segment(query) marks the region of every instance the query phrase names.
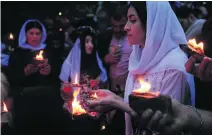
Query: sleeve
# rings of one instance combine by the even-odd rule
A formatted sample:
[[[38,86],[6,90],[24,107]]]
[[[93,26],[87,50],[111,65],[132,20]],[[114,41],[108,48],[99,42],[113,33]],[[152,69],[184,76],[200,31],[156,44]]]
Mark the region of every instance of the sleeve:
[[[163,81],[162,80],[161,94],[167,95],[175,99],[184,104],[191,104],[190,88],[186,78],[186,76],[183,71],[177,70],[167,70],[165,73]]]
[[[8,75],[8,79],[11,85],[12,86],[16,86],[22,84],[24,81],[25,76],[24,71],[24,63],[21,52],[15,51],[11,54],[11,55],[9,59],[8,72],[9,70]]]

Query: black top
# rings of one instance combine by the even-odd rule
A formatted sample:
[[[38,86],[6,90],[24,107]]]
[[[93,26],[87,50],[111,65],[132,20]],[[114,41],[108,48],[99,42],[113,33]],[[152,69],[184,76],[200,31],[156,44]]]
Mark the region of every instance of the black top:
[[[12,86],[25,87],[43,86],[50,85],[56,85],[59,79],[59,73],[60,69],[59,58],[57,60],[55,56],[54,58],[50,50],[44,49],[44,53],[43,54],[44,58],[48,58],[48,62],[51,67],[51,71],[50,74],[46,75],[43,75],[39,73],[39,69],[36,73],[34,73],[28,76],[25,76],[24,69],[28,64],[33,64],[33,59],[38,53],[39,55],[39,51],[34,51],[27,49],[17,48],[11,55],[9,61],[9,79]]]

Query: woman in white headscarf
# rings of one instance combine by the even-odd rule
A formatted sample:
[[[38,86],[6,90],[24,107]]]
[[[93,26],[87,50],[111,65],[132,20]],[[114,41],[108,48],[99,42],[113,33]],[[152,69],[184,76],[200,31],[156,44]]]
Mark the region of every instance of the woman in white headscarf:
[[[11,83],[11,85],[17,85],[21,87],[30,87],[40,85],[49,85],[53,84],[57,77],[55,69],[52,58],[50,49],[47,49],[45,42],[47,34],[46,35],[46,30],[44,26],[40,21],[36,20],[27,20],[23,25],[20,31],[19,36],[19,45],[11,55],[9,61],[9,71]],[[38,55],[42,49],[43,53],[42,55],[44,59],[41,63],[37,63],[35,60],[37,54]]]
[[[61,106],[60,101],[59,86],[60,82],[58,76],[59,72],[57,63],[54,56],[52,54],[51,49],[48,49],[45,43],[46,37],[47,36],[45,26],[38,20],[27,20],[23,25],[20,31],[19,36],[19,46],[11,55],[9,61],[9,78],[10,82],[15,98],[14,97],[15,109],[15,124],[18,134],[32,134],[26,131],[33,131],[34,134],[42,133],[48,130],[49,135],[50,134],[59,128],[57,118],[60,119],[54,115],[58,112]],[[43,61],[35,60],[35,59],[42,49],[43,53]],[[51,127],[53,126],[57,126],[57,128]],[[54,110],[54,112],[51,111]]]
[[[105,85],[101,85],[101,84],[105,84],[107,81],[107,74],[105,69],[103,66],[102,62],[99,57],[96,48],[96,42],[95,33],[93,29],[91,27],[87,26],[82,26],[77,29],[78,33],[79,33],[79,37],[76,41],[74,46],[70,52],[68,56],[64,62],[61,71],[60,76],[59,76],[61,80],[64,84],[69,82],[69,81],[73,83],[75,80],[77,74],[78,76],[78,82],[83,85],[86,84],[88,87],[90,84],[91,88],[95,89]],[[66,125],[69,133],[78,134],[90,134],[94,135],[100,132],[100,121],[99,119],[95,120],[91,120],[87,121],[88,116],[83,118],[85,119],[81,121],[80,122],[76,120],[70,120],[70,115],[72,112],[72,107],[68,98],[65,97],[69,96],[69,92],[64,89],[62,89],[62,97],[64,100],[64,107],[66,111],[65,112],[66,115],[68,120]],[[77,127],[83,127],[83,131]],[[69,126],[69,123],[72,123],[72,126]]]
[[[97,80],[98,80],[104,83],[107,81],[107,74],[105,69],[103,66],[102,62],[99,57],[96,48],[96,44],[95,33],[93,29],[91,27],[87,26],[83,26],[78,28],[79,38],[77,39],[73,48],[64,62],[62,68],[60,75],[60,78],[63,82],[74,81],[77,73],[78,77],[78,82],[80,79],[80,82],[85,83],[86,80],[84,80],[87,75],[88,79]]]
[[[187,58],[183,51],[179,48],[179,44],[185,44],[187,43],[185,35],[181,26],[176,16],[170,6],[168,2],[131,2],[130,6],[128,10],[128,21],[125,27],[128,36],[129,44],[133,46],[133,51],[130,57],[129,64],[129,72],[126,84],[125,94],[124,101],[128,104],[128,97],[133,90],[139,88],[140,86],[138,79],[139,78],[151,84],[150,92],[154,92],[158,91],[164,95],[168,95],[184,104],[190,104],[194,105],[195,101],[195,92],[194,85],[193,76],[187,73],[184,66],[187,60]],[[128,105],[128,110],[126,110],[127,105],[122,102],[121,103],[122,99],[109,92],[103,91],[101,92],[105,94],[104,98],[99,98],[99,101],[89,101],[90,106],[96,106],[97,111],[102,111],[107,108],[113,107],[122,109],[129,113],[132,111]],[[127,113],[125,117],[126,123],[126,135],[132,135],[133,133],[130,116]],[[99,110],[98,105],[101,105],[106,103],[107,107],[103,107]],[[93,112],[96,108],[94,107]],[[101,93],[100,91],[97,93]]]

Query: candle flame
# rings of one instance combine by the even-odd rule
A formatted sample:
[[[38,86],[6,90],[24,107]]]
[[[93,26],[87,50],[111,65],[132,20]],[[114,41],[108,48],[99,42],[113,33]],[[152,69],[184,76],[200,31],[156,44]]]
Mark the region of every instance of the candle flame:
[[[144,81],[140,78],[138,78],[138,80],[140,84],[140,88],[138,89],[136,89],[132,92],[144,93],[149,92],[151,87],[152,86],[148,83]]]
[[[6,105],[4,101],[3,102],[3,112],[8,112],[7,106]]]
[[[75,79],[76,80],[72,83],[76,85],[79,84],[78,79],[78,74],[76,74]]]
[[[94,95],[91,96],[95,99],[99,98],[98,97],[96,93],[96,91]]]
[[[203,42],[201,42],[197,44],[196,39],[190,39],[188,42],[188,46],[191,50],[201,54],[204,54],[204,46]]]
[[[140,88],[138,89],[133,90],[134,93],[147,94],[142,96],[145,96],[143,97],[150,98],[155,96],[159,96],[160,92],[158,91],[154,92],[150,92],[151,85],[148,83],[144,81],[143,81],[141,77],[139,77],[138,80],[140,84]]]
[[[36,59],[39,60],[43,60],[44,59],[42,55],[44,51],[42,49],[37,56],[36,54]]]
[[[101,126],[101,130],[104,130],[106,128],[104,124]]]
[[[82,107],[80,104],[80,101],[77,100],[77,96],[79,95],[80,89],[80,87],[78,90],[74,91],[73,95],[74,99],[72,103],[72,114],[78,116],[79,115],[86,114],[86,112]]]
[[[14,37],[12,33],[9,34],[9,39],[14,39]]]

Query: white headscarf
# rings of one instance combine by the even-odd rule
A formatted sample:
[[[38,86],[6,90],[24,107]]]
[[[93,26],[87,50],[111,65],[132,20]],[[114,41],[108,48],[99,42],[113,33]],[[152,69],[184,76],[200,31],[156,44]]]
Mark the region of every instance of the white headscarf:
[[[23,25],[20,31],[19,36],[19,47],[26,49],[34,50],[35,51],[45,49],[46,45],[46,44],[43,43],[45,42],[47,35],[46,30],[44,26],[39,20],[33,19],[31,20],[27,20]],[[40,45],[39,45],[36,47],[34,47],[26,43],[26,34],[25,29],[26,25],[30,22],[33,22],[36,21],[42,26],[42,37]]]
[[[141,48],[137,45],[133,45],[133,50],[130,57],[129,64],[129,72],[128,77],[126,82],[125,95],[125,102],[128,102],[128,97],[132,91],[133,89],[134,82],[136,78],[136,75],[140,74],[144,74],[160,62],[164,57],[169,52],[174,49],[179,48],[179,44],[187,44],[186,37],[184,32],[177,18],[168,2],[156,2],[148,1],[146,2],[147,10],[147,21],[146,36],[145,47]],[[127,135],[131,135],[132,133],[132,126],[130,121],[131,121],[129,116],[126,116],[126,133]],[[194,98],[194,95],[192,95],[192,98]]]
[[[81,50],[80,39],[78,38],[75,43],[74,46],[70,52],[68,56],[64,62],[61,71],[60,76],[59,76],[62,81],[67,82],[68,82],[69,78],[70,76],[72,81],[73,80],[74,80],[77,73],[78,77],[78,83],[80,79],[80,75],[81,59]],[[96,56],[98,65],[101,71],[100,77],[102,82],[106,82],[108,78],[107,77],[107,73],[104,67],[103,68],[103,64],[99,57],[97,52],[96,51]]]

